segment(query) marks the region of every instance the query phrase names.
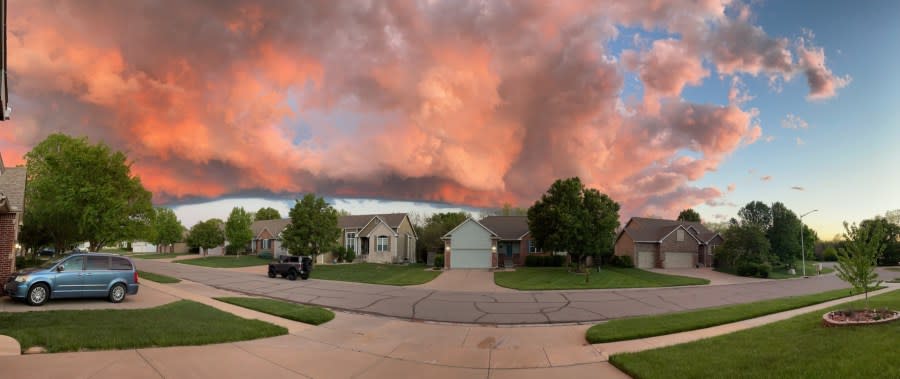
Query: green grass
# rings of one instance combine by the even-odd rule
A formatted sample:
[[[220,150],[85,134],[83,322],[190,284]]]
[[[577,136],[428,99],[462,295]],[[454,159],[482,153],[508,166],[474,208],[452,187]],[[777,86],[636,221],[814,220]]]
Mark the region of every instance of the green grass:
[[[134,258],[149,259],[168,259],[175,258],[181,256],[187,255],[191,255],[190,253],[149,253],[145,254],[134,254],[130,256]],[[198,254],[193,254],[194,256]]]
[[[860,327],[823,327],[821,317],[827,310],[820,310],[772,324],[730,334],[680,345],[636,353],[613,355],[609,361],[632,377],[642,378],[900,378],[900,360],[896,359],[897,341],[894,337],[900,335],[900,322]],[[900,290],[870,298],[870,307],[900,309]],[[862,301],[853,303],[852,308],[863,308]],[[848,304],[833,309],[847,309]]]
[[[771,270],[769,278],[774,279],[781,279],[798,278],[803,277],[802,263],[801,261],[797,261],[794,266],[796,271],[796,275],[790,275],[787,268],[781,267]],[[806,272],[807,276],[816,276],[816,268],[815,266],[817,262],[811,261],[806,261]],[[821,274],[828,274],[835,270],[831,268],[823,268]]]
[[[285,328],[257,320],[244,319],[196,302],[182,300],[154,308],[131,310],[72,310],[0,313],[0,334],[10,336],[18,340],[23,350],[36,346],[42,346],[49,352],[119,349],[210,344],[254,339],[288,334]]]
[[[757,317],[820,303],[852,295],[849,289],[841,289],[809,295],[783,298],[756,302],[661,315],[630,318],[614,320],[593,326],[586,332],[586,338],[589,343],[601,343],[657,336],[710,327]]]
[[[255,256],[244,255],[239,257],[233,256],[221,256],[186,259],[175,261],[177,263],[208,267],[223,268],[230,268],[245,267],[266,265],[271,261],[267,259],[262,259]]]
[[[407,265],[391,264],[358,263],[354,264],[330,265],[315,265],[311,274],[311,278],[318,279],[354,282],[374,284],[393,285],[401,286],[422,284],[430,281],[440,275],[439,271],[426,270],[426,266],[421,264],[411,264]]]
[[[335,315],[332,311],[320,307],[310,306],[269,299],[241,297],[217,297],[216,300],[280,317],[308,324],[319,325],[334,319]]]
[[[626,288],[677,286],[709,284],[709,280],[687,277],[661,274],[633,268],[604,267],[599,273],[595,271],[590,273],[590,281],[585,284],[585,275],[568,272],[566,268],[560,267],[517,267],[513,272],[494,272],[494,279],[496,284],[503,287],[521,290],[546,290],[579,289]]]
[[[164,284],[178,283],[182,280],[172,277],[168,276],[139,270],[138,273],[140,279],[145,279]]]

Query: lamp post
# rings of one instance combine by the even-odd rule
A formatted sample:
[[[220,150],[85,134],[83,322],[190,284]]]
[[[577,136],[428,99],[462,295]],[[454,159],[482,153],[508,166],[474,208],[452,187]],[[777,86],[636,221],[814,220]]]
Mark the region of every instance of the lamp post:
[[[801,243],[802,266],[803,278],[807,277],[805,267],[806,269],[805,262],[805,253],[803,233],[803,226],[802,219],[803,217],[812,213],[818,211],[818,208],[798,216],[801,221],[800,229]]]

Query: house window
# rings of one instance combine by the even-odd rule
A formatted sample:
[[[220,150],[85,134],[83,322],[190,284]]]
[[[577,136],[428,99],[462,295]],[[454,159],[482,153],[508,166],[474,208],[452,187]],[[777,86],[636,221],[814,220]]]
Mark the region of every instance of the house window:
[[[377,239],[376,251],[379,252],[384,252],[389,251],[389,240],[387,236],[378,236]]]
[[[684,231],[683,229],[679,229],[676,231],[677,237],[677,241],[682,242],[680,241],[684,241],[685,236],[684,235]]]
[[[529,253],[537,253],[542,252],[542,249],[537,248],[534,242],[534,240],[529,240],[528,243],[528,249]]]
[[[346,239],[345,246],[347,249],[351,249],[356,250],[356,244],[355,246],[356,237],[356,233],[354,232],[350,232],[346,233]]]

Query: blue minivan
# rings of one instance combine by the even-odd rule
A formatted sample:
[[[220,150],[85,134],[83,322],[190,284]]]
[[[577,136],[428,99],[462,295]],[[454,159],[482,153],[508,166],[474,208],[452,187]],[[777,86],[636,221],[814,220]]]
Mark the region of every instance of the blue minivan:
[[[90,253],[88,254],[75,254],[45,263],[39,267],[20,271],[12,275],[4,286],[5,292],[13,299],[24,299],[29,305],[38,306],[45,304],[49,299],[91,297],[105,297],[114,303],[122,302],[127,294],[134,295],[139,291],[138,274],[132,261],[126,257],[110,254]]]

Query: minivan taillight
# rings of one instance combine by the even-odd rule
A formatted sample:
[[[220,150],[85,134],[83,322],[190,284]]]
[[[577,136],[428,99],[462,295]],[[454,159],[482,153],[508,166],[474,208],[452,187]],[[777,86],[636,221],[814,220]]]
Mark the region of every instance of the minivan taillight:
[[[138,278],[139,280],[138,272],[136,271],[134,271],[134,283],[137,284],[138,284]]]

